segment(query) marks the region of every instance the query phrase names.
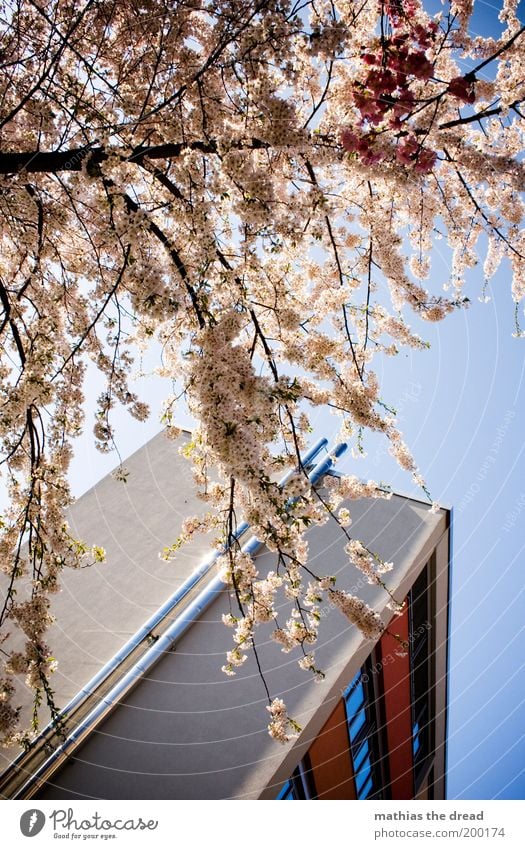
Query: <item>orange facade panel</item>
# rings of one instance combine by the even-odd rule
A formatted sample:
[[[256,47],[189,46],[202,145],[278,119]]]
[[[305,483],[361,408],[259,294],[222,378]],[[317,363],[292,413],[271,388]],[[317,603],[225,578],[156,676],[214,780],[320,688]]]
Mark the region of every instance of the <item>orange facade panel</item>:
[[[378,653],[382,668],[387,742],[392,799],[412,799],[414,795],[412,726],[411,693],[410,654],[400,655],[400,646],[396,638],[385,632],[378,646]],[[408,605],[406,605],[403,614],[393,621],[391,628],[405,641],[409,641],[409,626]]]
[[[329,800],[356,799],[355,785],[349,747],[349,741],[345,708],[342,700],[340,700],[316,739],[312,744],[308,752],[310,760],[317,798]]]

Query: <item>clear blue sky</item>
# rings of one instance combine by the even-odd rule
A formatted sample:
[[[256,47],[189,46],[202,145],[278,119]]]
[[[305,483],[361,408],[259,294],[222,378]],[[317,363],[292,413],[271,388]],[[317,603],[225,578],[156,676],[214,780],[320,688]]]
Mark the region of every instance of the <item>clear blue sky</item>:
[[[474,799],[525,797],[525,599],[524,564],[525,488],[523,435],[525,431],[525,339],[513,339],[513,313],[508,270],[504,266],[491,286],[492,301],[480,304],[481,270],[470,273],[466,294],[472,299],[472,308],[454,315],[438,326],[413,324],[431,343],[430,351],[404,355],[376,366],[385,386],[384,399],[398,408],[402,429],[435,499],[454,508],[454,525],[448,779],[449,798]],[[383,443],[372,439],[367,442],[367,457],[357,462],[347,458],[341,468],[363,476],[390,481],[395,489],[421,495],[410,488],[410,479],[393,464]],[[153,416],[145,426],[119,415],[119,446],[124,458],[158,431],[158,410],[167,390],[162,381],[149,379],[138,384],[152,404]],[[90,446],[89,426],[74,459],[74,486],[78,495],[117,464],[114,456],[100,457]],[[482,35],[497,32],[497,5],[477,2],[474,30]],[[338,421],[321,412],[316,419],[316,435],[335,436]],[[436,279],[445,280],[449,273],[445,256],[437,262]]]
[[[525,684],[523,646],[525,619],[524,565],[525,479],[523,474],[525,418],[524,356],[525,340],[511,338],[513,305],[509,293],[508,275],[504,270],[493,283],[493,300],[484,306],[476,300],[478,286],[475,273],[471,275],[472,307],[466,312],[457,314],[425,335],[432,341],[431,350],[392,365],[399,370],[390,383],[390,393],[402,399],[400,414],[402,429],[426,478],[433,497],[454,509],[448,796],[466,798],[523,798],[525,791],[525,753],[524,716]],[[361,476],[379,476],[392,482],[395,489],[406,490],[408,483],[380,447],[361,462]]]

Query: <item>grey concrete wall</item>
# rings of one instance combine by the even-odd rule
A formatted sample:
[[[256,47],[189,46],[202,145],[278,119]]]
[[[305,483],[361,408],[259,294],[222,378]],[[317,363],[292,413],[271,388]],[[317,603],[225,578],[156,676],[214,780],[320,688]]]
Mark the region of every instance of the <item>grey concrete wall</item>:
[[[317,653],[318,664],[326,672],[325,682],[317,683],[297,666],[297,653],[283,654],[269,638],[270,627],[258,630],[258,655],[272,696],[283,696],[293,717],[304,727],[300,737],[284,746],[272,741],[267,734],[266,694],[252,653],[235,678],[227,678],[220,670],[233,633],[223,626],[220,616],[230,608],[226,591],[204,614],[96,730],[38,795],[42,799],[93,798],[223,799],[228,798],[273,798],[330,715],[343,690],[372,648],[338,612],[325,607]],[[387,578],[388,584],[401,600],[439,541],[447,535],[445,511],[433,514],[421,503],[396,496],[389,501],[365,500],[349,504],[353,516],[352,535],[366,542],[369,547],[396,565]],[[386,607],[388,598],[382,589],[365,584],[360,573],[348,563],[344,550],[345,540],[333,522],[310,532],[311,568],[319,574],[336,574],[339,587],[359,594],[383,614],[385,621],[393,615]],[[149,514],[147,505],[135,502],[132,508],[144,535],[154,517]],[[107,517],[117,544],[116,520],[120,532],[127,538],[129,524],[118,510]],[[261,572],[273,566],[272,555],[267,552],[260,555]],[[278,615],[285,621],[288,603],[282,598]],[[97,500],[91,506],[101,516]]]
[[[102,545],[108,554],[106,563],[79,570],[66,569],[62,574],[62,591],[52,597],[52,611],[57,620],[48,633],[47,640],[59,665],[51,680],[57,703],[62,708],[170,595],[209,553],[210,540],[202,536],[178,552],[175,561],[167,563],[158,558],[159,552],[178,537],[184,517],[206,512],[206,504],[196,497],[189,464],[177,451],[188,438],[187,433],[174,442],[161,433],[124,462],[129,474],[127,483],[119,482],[109,475],[79,499],[69,511],[68,520],[73,535],[91,545]],[[22,717],[27,723],[30,715],[32,694],[21,679],[18,683],[16,703],[23,706]],[[8,765],[17,752],[12,750],[0,750],[0,772]],[[47,713],[42,711],[43,724],[47,721]],[[15,637],[6,646],[15,646]]]

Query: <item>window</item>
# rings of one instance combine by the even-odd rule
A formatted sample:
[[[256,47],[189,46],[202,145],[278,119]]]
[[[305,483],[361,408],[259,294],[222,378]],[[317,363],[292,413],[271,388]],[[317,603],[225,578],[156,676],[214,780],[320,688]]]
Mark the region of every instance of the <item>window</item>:
[[[302,800],[315,798],[310,761],[307,754],[294,771],[291,777],[283,786],[277,797],[278,800]]]
[[[367,671],[368,667],[364,666],[349,685],[343,694],[346,710],[357,797],[358,799],[381,798],[381,789],[382,783],[380,779],[378,741],[375,702],[371,680],[372,676]]]
[[[409,595],[411,680],[412,698],[412,739],[416,790],[428,765],[428,759],[432,750],[431,676],[430,671],[431,649],[430,600],[430,564],[427,564],[416,580]]]
[[[280,800],[291,800],[299,798],[295,793],[293,780],[288,780],[283,786],[277,798]]]

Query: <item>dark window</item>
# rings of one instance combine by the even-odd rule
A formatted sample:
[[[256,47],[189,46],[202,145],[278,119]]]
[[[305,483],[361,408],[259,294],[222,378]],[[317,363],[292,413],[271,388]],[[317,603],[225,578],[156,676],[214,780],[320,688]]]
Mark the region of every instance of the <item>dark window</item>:
[[[351,752],[353,764],[357,799],[381,798],[382,781],[380,777],[378,740],[375,701],[371,683],[371,675],[367,670],[366,664],[359,672],[343,693],[347,718]]]
[[[291,777],[283,786],[277,797],[278,800],[302,800],[315,798],[315,792],[313,786],[311,767],[308,755],[307,754],[294,771]]]
[[[428,766],[428,759],[432,751],[431,679],[430,670],[431,646],[430,607],[430,565],[427,564],[416,580],[409,595],[411,680],[412,696],[412,732],[414,767],[416,790],[423,774]]]
[[[280,800],[291,800],[299,798],[295,793],[293,781],[289,779],[283,786],[277,798]]]

